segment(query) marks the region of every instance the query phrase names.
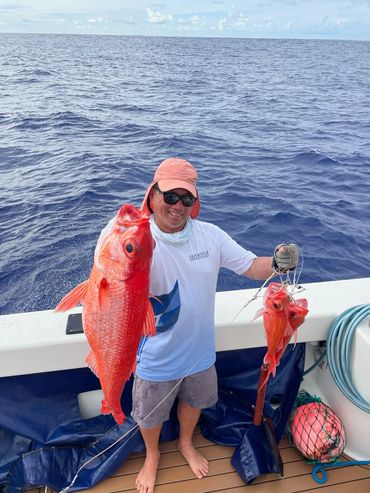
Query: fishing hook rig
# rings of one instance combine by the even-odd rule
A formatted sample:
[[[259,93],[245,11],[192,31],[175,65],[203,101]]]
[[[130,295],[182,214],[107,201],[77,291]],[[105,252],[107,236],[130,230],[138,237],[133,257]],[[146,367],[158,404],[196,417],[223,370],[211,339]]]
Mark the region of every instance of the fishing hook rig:
[[[302,292],[306,289],[299,285],[299,280],[303,271],[304,259],[303,253],[301,248],[297,245],[299,253],[299,259],[301,259],[296,268],[292,271],[288,271],[284,274],[278,272],[274,270],[270,276],[266,279],[257,291],[241,308],[233,318],[230,323],[232,324],[235,320],[240,314],[248,305],[259,297],[262,290],[268,284],[270,280],[276,276],[279,276],[281,284],[287,287],[289,295],[293,302],[295,294]],[[293,279],[290,278],[292,272],[293,274]]]

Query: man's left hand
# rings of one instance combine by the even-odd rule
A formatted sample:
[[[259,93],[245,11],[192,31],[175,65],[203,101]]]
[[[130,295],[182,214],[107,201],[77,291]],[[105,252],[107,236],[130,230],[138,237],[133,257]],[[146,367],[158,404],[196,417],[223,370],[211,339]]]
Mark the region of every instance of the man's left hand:
[[[293,243],[288,244],[280,244],[275,248],[273,258],[272,267],[277,273],[282,274],[286,274],[288,271],[293,270],[297,267],[299,255],[299,249],[297,245]]]

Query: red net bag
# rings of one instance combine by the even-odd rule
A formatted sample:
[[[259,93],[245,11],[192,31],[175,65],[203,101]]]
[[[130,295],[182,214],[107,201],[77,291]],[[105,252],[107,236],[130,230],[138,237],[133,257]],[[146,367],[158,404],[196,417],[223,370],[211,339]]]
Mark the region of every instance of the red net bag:
[[[344,426],[341,421],[330,408],[319,399],[304,392],[300,394],[297,399],[297,405],[292,413],[290,421],[290,437],[293,444],[302,455],[309,461],[323,463],[335,461],[342,453],[346,444],[346,438]]]

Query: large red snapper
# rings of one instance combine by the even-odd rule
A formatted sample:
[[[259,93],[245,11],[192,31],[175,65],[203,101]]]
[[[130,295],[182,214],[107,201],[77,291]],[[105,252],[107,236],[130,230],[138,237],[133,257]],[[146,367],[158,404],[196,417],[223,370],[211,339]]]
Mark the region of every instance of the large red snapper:
[[[102,403],[102,413],[107,414],[111,413],[118,424],[123,423],[125,416],[121,408],[120,400],[124,385],[134,371],[138,346],[142,335],[155,335],[155,322],[153,310],[149,300],[149,277],[154,241],[150,232],[149,217],[131,205],[123,205],[116,216],[113,227],[100,238],[96,249],[94,263],[89,279],[77,286],[60,301],[55,310],[64,312],[79,303],[83,304],[82,318],[84,331],[91,349],[86,359],[87,364],[100,380],[104,396]]]

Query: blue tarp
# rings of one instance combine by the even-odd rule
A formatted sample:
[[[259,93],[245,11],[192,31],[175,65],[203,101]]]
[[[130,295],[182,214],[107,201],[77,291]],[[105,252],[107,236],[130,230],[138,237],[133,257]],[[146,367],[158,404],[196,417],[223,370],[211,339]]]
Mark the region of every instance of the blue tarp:
[[[30,487],[48,486],[55,491],[60,491],[76,479],[69,491],[75,491],[91,487],[115,471],[130,453],[143,449],[143,442],[135,423],[130,417],[119,427],[110,416],[99,416],[88,419],[81,419],[77,397],[79,393],[99,388],[99,382],[88,368],[81,369],[5,378],[0,378],[0,485],[5,493],[15,493]],[[200,427],[204,436],[214,442],[236,447],[232,460],[232,464],[247,484],[262,474],[278,472],[276,460],[264,426],[253,426],[253,406],[255,402],[259,371],[266,348],[218,352],[216,365],[219,382],[219,399],[216,405],[202,412]],[[304,364],[304,344],[298,344],[294,350],[289,346],[282,360],[275,378],[270,380],[266,394],[265,415],[271,417],[277,441],[281,438],[301,382]],[[164,424],[160,440],[175,440],[179,434],[175,406],[168,421]],[[122,401],[125,413],[128,417],[131,410],[131,395],[132,381],[126,385]],[[93,459],[100,452],[99,456]]]

